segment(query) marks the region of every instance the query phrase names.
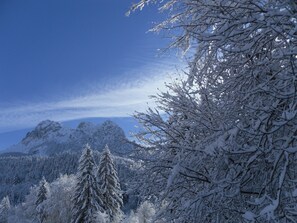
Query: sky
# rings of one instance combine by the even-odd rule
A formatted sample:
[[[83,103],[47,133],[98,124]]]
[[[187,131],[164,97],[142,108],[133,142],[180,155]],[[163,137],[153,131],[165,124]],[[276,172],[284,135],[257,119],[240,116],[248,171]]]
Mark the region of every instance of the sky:
[[[158,10],[156,5],[144,8],[141,12],[136,12],[127,17],[125,14],[133,2],[128,0],[0,0],[0,6],[0,150],[1,148],[1,136],[6,139],[5,146],[16,139],[16,135],[23,131],[34,127],[42,120],[49,119],[62,122],[97,117],[129,117],[135,110],[144,111],[148,105],[154,106],[148,96],[155,94],[160,90],[165,90],[164,83],[172,81],[175,77],[176,71],[182,62],[172,50],[160,53],[169,43],[170,39],[163,35],[147,31],[165,18]]]

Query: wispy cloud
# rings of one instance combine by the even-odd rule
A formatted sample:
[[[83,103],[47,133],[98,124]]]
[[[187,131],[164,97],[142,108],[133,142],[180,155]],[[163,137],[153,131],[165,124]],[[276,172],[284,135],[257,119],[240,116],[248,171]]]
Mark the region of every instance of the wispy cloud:
[[[103,84],[105,83],[94,84],[89,92],[68,97],[47,102],[34,103],[30,102],[23,103],[22,105],[18,104],[3,108],[0,108],[0,133],[2,132],[24,128],[31,127],[43,120],[48,119],[59,121],[64,121],[92,117],[127,117],[134,113],[134,111],[144,111],[149,105],[154,107],[154,103],[148,96],[157,94],[158,90],[165,91],[165,82],[171,82],[176,72],[175,67],[162,65],[154,68],[145,67],[129,72],[134,73],[138,72],[142,75],[129,75],[129,78],[115,78],[112,84]],[[136,79],[133,76],[143,77]]]

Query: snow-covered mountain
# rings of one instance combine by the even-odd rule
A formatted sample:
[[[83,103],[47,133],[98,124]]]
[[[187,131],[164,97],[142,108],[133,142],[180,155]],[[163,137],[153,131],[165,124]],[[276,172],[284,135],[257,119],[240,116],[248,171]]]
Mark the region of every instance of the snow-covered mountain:
[[[123,130],[116,124],[111,121],[106,121],[102,124],[98,125],[88,122],[81,122],[75,129],[62,126],[60,123],[48,120],[45,120],[38,124],[32,131],[28,132],[24,138],[19,143],[8,148],[3,152],[20,152],[30,154],[50,155],[63,152],[69,151],[73,152],[80,151],[85,144],[89,143],[92,148],[96,150],[101,151],[107,143],[112,152],[116,154],[126,154],[132,151],[132,146],[128,141]]]

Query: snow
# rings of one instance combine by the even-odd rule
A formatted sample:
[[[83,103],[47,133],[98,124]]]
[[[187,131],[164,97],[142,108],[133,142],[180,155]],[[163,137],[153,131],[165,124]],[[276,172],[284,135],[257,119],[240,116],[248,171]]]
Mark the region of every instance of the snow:
[[[292,193],[293,198],[294,197],[297,197],[297,187]]]
[[[289,147],[285,149],[288,153],[296,153],[297,151],[297,146],[293,147]]]
[[[260,212],[260,215],[265,216],[266,214],[266,218],[270,220],[273,219],[274,219],[274,212],[277,207],[279,202],[277,201],[279,200],[273,200],[272,203],[263,208]]]
[[[242,215],[244,219],[245,218],[247,220],[251,221],[255,221],[255,219],[256,215],[252,212],[251,211],[247,211]]]
[[[169,188],[172,184],[175,178],[180,171],[180,166],[178,162],[173,168],[171,171],[171,173],[169,177],[168,176],[167,184],[167,188]]]
[[[106,144],[110,144],[111,151],[122,154],[131,152],[132,146],[126,142],[124,131],[114,123],[110,121],[107,121],[100,125],[98,125],[88,122],[83,122],[79,124],[77,128],[74,129],[63,126],[59,123],[47,120],[38,124],[35,129],[27,133],[26,137],[22,141],[15,145],[14,145],[3,151],[4,153],[11,152],[20,152],[32,154],[32,153],[40,155],[48,155],[68,151],[79,151],[85,143],[90,143],[95,149],[102,150]]]

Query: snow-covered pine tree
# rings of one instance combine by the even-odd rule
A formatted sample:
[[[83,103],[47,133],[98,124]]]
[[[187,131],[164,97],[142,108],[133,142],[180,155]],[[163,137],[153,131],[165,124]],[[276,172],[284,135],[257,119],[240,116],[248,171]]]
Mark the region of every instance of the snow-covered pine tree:
[[[105,210],[109,216],[111,222],[116,222],[120,217],[122,213],[121,208],[123,204],[123,200],[120,185],[119,180],[111,154],[107,144],[101,156],[100,163],[99,163],[97,175],[98,179],[100,185],[104,196],[104,200],[103,201]]]
[[[40,223],[46,222],[45,221],[47,217],[47,214],[45,210],[44,203],[44,202],[47,198],[49,194],[49,187],[47,182],[45,178],[43,177],[39,184],[38,190],[37,193],[37,198],[35,203],[37,212],[38,212],[38,216]]]
[[[48,184],[45,178],[43,177],[39,184],[37,198],[37,199],[35,203],[37,207],[39,205],[47,199],[48,193],[49,192],[48,189]]]
[[[0,223],[7,223],[8,221],[8,214],[10,207],[10,201],[8,196],[7,196],[3,198],[0,204]]]
[[[72,223],[95,223],[98,212],[102,211],[103,197],[95,176],[95,164],[92,151],[89,145],[87,144],[84,149],[81,157],[80,157],[78,170],[77,177],[77,184],[75,189],[75,193],[73,199],[73,212]]]

